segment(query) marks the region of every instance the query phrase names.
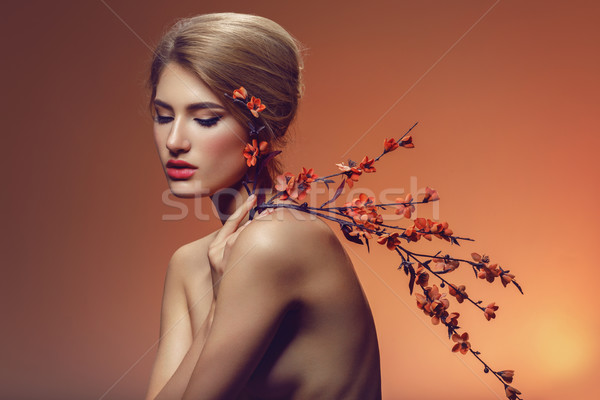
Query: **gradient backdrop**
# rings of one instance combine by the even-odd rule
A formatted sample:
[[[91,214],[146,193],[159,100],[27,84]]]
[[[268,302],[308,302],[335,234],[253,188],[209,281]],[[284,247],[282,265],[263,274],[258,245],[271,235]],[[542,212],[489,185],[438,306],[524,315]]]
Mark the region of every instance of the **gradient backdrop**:
[[[214,11],[249,12],[275,19],[305,44],[305,95],[285,160],[290,172],[309,165],[322,175],[337,171],[333,163],[379,153],[384,136],[398,137],[415,122],[415,149],[398,151],[383,158],[376,174],[364,176],[359,185],[377,194],[437,188],[442,200],[437,208],[423,207],[418,214],[448,220],[456,233],[478,240],[458,248],[437,240],[426,247],[466,257],[473,251],[486,253],[516,274],[526,293],[474,279],[468,269],[453,278],[466,284],[472,297],[499,303],[498,318],[488,323],[473,306],[456,307],[474,346],[495,369],[516,369],[515,385],[529,400],[598,398],[598,259],[599,129],[600,7],[596,1],[352,1],[338,5],[322,1],[283,2],[279,1],[106,1],[7,1],[2,10],[2,132],[4,180],[1,209],[3,213],[2,342],[1,399],[136,399],[144,397],[156,349],[165,266],[175,249],[219,227],[208,200],[182,202],[170,196],[154,145],[143,86],[151,53],[149,47],[176,18]],[[367,255],[366,249],[348,242],[347,247],[373,308],[381,343],[384,399],[503,399],[502,386],[471,356],[454,355],[443,329],[431,325],[408,293],[406,276],[395,269],[397,258],[380,246]]]

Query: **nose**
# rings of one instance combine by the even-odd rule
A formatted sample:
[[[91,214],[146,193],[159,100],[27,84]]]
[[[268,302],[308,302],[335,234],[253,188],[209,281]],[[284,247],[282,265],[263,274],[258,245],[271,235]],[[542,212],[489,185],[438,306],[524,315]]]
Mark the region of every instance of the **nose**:
[[[187,137],[186,128],[185,130],[184,121],[176,118],[172,124],[172,128],[167,139],[166,146],[171,152],[176,154],[182,152],[186,152],[190,150],[191,144]]]

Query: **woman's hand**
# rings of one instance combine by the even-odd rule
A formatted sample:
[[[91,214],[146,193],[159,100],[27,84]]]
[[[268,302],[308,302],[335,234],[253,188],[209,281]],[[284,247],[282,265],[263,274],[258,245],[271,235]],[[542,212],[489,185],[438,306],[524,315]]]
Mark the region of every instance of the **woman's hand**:
[[[226,221],[223,226],[219,231],[215,238],[210,244],[208,250],[208,255],[213,281],[213,291],[216,295],[218,289],[218,285],[225,272],[225,268],[228,258],[229,252],[240,232],[244,229],[247,223],[239,228],[240,223],[252,208],[256,201],[256,196],[251,194],[247,199]]]
[[[226,221],[211,244],[208,249],[208,255],[213,283],[213,291],[215,299],[218,291],[218,284],[226,272],[225,269],[230,251],[238,236],[250,222],[255,221],[272,213],[275,208],[269,208],[256,215],[253,220],[248,220],[244,225],[240,226],[239,224],[254,206],[256,202],[256,196],[251,194],[247,199]]]

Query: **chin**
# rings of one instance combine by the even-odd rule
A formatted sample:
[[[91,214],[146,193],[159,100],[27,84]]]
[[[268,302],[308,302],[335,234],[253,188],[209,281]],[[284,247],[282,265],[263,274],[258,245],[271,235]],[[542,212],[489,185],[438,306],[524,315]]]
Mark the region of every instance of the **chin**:
[[[199,182],[192,182],[183,180],[179,181],[175,180],[169,180],[169,188],[171,192],[175,197],[182,198],[191,198],[204,197],[209,195],[210,191],[208,188],[204,188]]]

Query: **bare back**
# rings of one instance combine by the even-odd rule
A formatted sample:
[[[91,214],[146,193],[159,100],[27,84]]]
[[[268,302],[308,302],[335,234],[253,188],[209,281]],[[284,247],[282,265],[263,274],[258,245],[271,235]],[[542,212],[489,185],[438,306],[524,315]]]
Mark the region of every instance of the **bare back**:
[[[316,235],[319,239],[308,246],[302,243],[290,251],[290,257],[299,257],[304,260],[299,271],[300,301],[298,306],[287,312],[261,360],[249,379],[241,399],[322,399],[373,400],[381,398],[379,351],[374,323],[368,303],[356,276],[352,263],[336,236],[326,224],[319,220],[298,220],[297,211],[280,210],[275,213],[277,217],[270,221],[257,221],[252,223],[275,224],[286,223],[291,228],[304,231],[309,238]],[[195,256],[187,258],[191,265],[185,265],[184,285],[190,316],[192,332],[198,333],[208,314],[212,297],[210,268],[206,251],[214,233],[186,246]]]

